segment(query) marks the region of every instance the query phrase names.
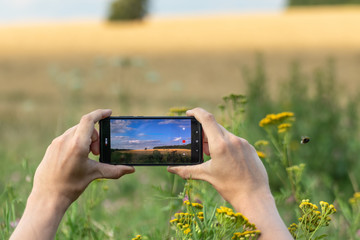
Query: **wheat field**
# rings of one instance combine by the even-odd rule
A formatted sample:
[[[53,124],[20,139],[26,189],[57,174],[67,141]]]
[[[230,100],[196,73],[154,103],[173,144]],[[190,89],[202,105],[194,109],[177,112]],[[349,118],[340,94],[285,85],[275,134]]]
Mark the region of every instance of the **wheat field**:
[[[97,22],[40,24],[36,25],[0,27],[0,51],[2,56],[12,55],[51,55],[55,54],[66,55],[70,53],[87,54],[112,54],[116,53],[137,54],[149,53],[153,54],[166,53],[199,52],[233,51],[241,49],[271,50],[316,49],[334,49],[347,50],[358,49],[360,45],[360,8],[356,7],[303,9],[299,8],[285,11],[279,14],[234,15],[192,17],[157,19],[148,19],[143,22],[131,23],[113,23]]]
[[[119,102],[113,98],[125,98],[129,107],[121,111],[131,114],[166,114],[167,109],[172,106],[189,106],[200,105],[214,110],[221,97],[233,92],[244,93],[244,81],[241,69],[245,66],[250,68],[254,67],[257,53],[262,53],[271,88],[276,92],[276,84],[287,79],[289,66],[294,61],[300,62],[303,70],[309,77],[316,68],[322,67],[329,57],[336,60],[337,77],[346,92],[352,93],[359,88],[360,39],[360,7],[344,7],[297,8],[274,14],[203,16],[154,19],[150,18],[142,22],[126,23],[86,22],[48,23],[0,26],[0,112],[7,112],[14,109],[34,106],[50,113],[54,111],[53,105],[66,100],[69,86],[61,86],[55,80],[61,77],[69,82],[76,75],[83,94],[89,97],[82,106],[85,112],[97,107],[117,107]],[[115,62],[130,59],[137,67],[118,70]]]

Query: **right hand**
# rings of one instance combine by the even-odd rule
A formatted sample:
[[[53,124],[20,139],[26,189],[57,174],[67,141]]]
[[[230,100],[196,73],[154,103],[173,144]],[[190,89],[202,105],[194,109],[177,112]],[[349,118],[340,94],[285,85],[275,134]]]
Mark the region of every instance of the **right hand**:
[[[212,159],[199,165],[190,166],[168,167],[168,171],[176,174],[185,179],[195,179],[204,180],[210,183],[222,196],[225,200],[231,203],[239,202],[243,196],[255,195],[260,196],[264,194],[271,194],[268,179],[267,173],[264,166],[258,156],[254,147],[248,143],[245,139],[236,136],[217,123],[213,115],[200,108],[196,108],[187,112],[187,116],[194,116],[202,125],[204,131],[203,144],[204,153],[211,156]]]

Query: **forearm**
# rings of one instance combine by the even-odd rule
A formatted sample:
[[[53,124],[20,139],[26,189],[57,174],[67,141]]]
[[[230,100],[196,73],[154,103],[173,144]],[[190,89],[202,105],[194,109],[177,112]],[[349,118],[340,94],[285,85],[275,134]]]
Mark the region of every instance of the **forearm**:
[[[68,207],[66,200],[58,199],[55,197],[57,196],[47,197],[31,193],[29,197],[22,217],[19,223],[14,232],[10,238],[10,240],[24,239],[33,240],[31,239],[41,240],[54,239],[57,229],[65,212]]]
[[[284,223],[279,214],[272,194],[270,192],[259,195],[247,195],[241,196],[235,199],[230,202],[234,208],[248,218],[250,222],[255,224],[257,228],[261,231],[260,240],[266,240],[271,239],[286,240],[293,239],[287,228]]]

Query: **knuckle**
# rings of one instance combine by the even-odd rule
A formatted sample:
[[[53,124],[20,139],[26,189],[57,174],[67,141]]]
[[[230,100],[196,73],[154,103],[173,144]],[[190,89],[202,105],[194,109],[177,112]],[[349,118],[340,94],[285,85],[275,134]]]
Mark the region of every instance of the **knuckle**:
[[[247,149],[252,146],[251,145],[246,139],[233,135],[233,136],[229,138],[229,145],[233,147],[233,148],[240,149]]]
[[[81,122],[87,122],[91,121],[91,116],[88,114],[84,115],[81,117],[80,123]]]
[[[225,154],[227,152],[228,148],[228,143],[224,140],[226,139],[220,138],[219,138],[216,143],[217,147],[217,153],[220,154]]]
[[[231,143],[237,146],[246,147],[244,146],[250,145],[246,139],[235,136],[234,135],[231,139]]]
[[[53,146],[62,145],[64,142],[64,138],[62,134],[61,136],[59,136],[52,140],[52,141],[51,145]]]
[[[194,107],[196,108],[192,109],[192,111],[197,112],[203,111],[203,109],[199,107]]]
[[[247,147],[251,144],[245,139],[241,138],[239,138],[239,142],[240,142],[242,146]]]
[[[246,139],[238,137],[237,136],[235,140],[235,137],[233,140],[233,144],[237,147],[241,149],[249,149],[253,151],[255,151],[255,150],[254,146],[249,143]]]
[[[72,152],[76,153],[80,153],[84,151],[85,149],[84,150],[84,145],[82,139],[79,137],[74,137],[71,143],[72,143],[70,147]]]
[[[214,122],[215,120],[215,118],[213,114],[206,112],[204,115],[204,121],[209,122]]]

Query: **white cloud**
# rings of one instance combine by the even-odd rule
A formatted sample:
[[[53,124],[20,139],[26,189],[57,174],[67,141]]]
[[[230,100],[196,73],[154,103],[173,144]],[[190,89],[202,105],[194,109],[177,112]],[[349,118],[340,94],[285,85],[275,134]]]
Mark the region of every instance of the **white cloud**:
[[[111,120],[110,123],[110,128],[112,133],[123,133],[132,129],[132,128],[128,126],[132,123],[128,120],[123,120],[117,119],[119,120]]]
[[[162,121],[157,124],[161,125],[173,124],[177,123],[177,121],[173,119],[169,119]]]

